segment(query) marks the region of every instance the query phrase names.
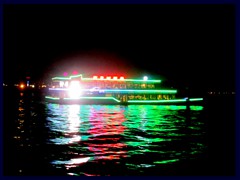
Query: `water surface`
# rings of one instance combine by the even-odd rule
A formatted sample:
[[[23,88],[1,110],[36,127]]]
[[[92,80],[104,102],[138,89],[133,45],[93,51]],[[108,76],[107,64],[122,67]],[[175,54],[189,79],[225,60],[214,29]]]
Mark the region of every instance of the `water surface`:
[[[53,104],[45,102],[33,94],[28,94],[20,93],[16,101],[15,112],[10,117],[11,122],[7,122],[9,131],[5,132],[5,142],[8,141],[7,146],[5,162],[5,168],[11,168],[11,170],[5,170],[6,174],[15,175],[59,175],[82,176],[135,175],[191,175],[191,167],[196,172],[201,174],[199,167],[208,162],[209,151],[208,132],[208,128],[204,106],[190,106],[190,110],[186,106],[164,105],[130,105],[126,106],[118,105],[65,105]],[[12,160],[16,163],[12,166]]]

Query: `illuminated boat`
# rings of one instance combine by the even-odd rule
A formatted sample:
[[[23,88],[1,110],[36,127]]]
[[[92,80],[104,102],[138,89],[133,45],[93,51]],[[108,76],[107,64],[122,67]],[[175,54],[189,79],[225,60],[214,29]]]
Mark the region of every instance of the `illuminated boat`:
[[[63,104],[182,104],[187,104],[185,103],[195,104],[203,101],[203,98],[176,98],[177,90],[171,89],[164,89],[158,88],[162,80],[156,80],[150,79],[146,76],[140,79],[126,79],[122,76],[101,76],[85,77],[81,74],[67,77],[56,77],[52,78],[52,84],[48,91],[48,95],[44,97],[47,102]]]

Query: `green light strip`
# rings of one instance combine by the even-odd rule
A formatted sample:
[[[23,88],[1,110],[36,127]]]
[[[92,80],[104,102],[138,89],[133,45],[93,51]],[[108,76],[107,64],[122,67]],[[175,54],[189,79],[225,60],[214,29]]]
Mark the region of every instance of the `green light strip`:
[[[56,97],[55,99],[55,97],[45,96],[46,99],[58,100],[61,99]]]
[[[83,74],[78,74],[80,75],[75,75],[69,77],[72,78],[83,76],[81,75]]]
[[[141,80],[137,79],[122,79],[124,80],[118,79],[100,79],[86,78],[82,78],[82,80],[87,81],[99,81],[97,80],[104,81],[118,81],[122,82],[126,81],[141,82],[156,82],[160,83],[162,81],[160,80],[145,80],[139,79]],[[76,75],[68,77],[55,77],[51,79],[53,80],[71,80],[73,78],[79,77],[83,75],[81,74],[77,75]]]
[[[55,77],[51,79],[53,80],[70,80],[70,79],[82,76],[82,74],[78,74],[80,75],[76,75],[68,77]]]
[[[151,103],[166,102],[184,102],[187,100],[183,99],[177,99],[175,100],[130,100],[127,102],[140,103],[140,102],[143,103]]]
[[[153,163],[157,164],[165,164],[175,162],[180,160],[178,159],[174,159],[170,160],[156,161]]]
[[[82,80],[88,81],[95,80],[93,78],[82,78]],[[100,80],[100,79],[99,78],[99,80]]]
[[[130,100],[127,102],[138,103],[153,103],[168,102],[186,102],[186,99],[177,99],[173,100]],[[201,101],[204,99],[202,98],[194,98],[190,99],[190,101]]]
[[[168,102],[186,102],[186,99],[177,99],[173,100],[130,100],[126,102],[135,103],[159,103],[163,102],[161,103]],[[69,100],[86,99],[99,99],[97,100],[104,99],[111,99],[117,102],[122,102],[117,99],[113,97],[81,97],[79,98],[64,98],[64,100]],[[59,100],[60,98],[55,97],[45,96],[46,99]],[[204,99],[202,98],[194,98],[190,99],[190,101],[201,101]]]
[[[188,100],[192,101],[202,101],[204,99],[202,98],[192,98]]]
[[[116,101],[117,102],[121,102],[119,100],[113,97],[81,97],[79,98],[76,99],[78,99],[109,99],[107,100],[111,99]],[[74,98],[64,98],[64,100],[77,100]]]
[[[70,80],[70,78],[66,77],[56,77],[52,78],[52,80]]]
[[[138,90],[122,89],[103,89],[104,92],[121,92],[119,93],[124,92],[131,92],[135,93],[133,92],[142,93],[167,93],[172,94],[177,93],[177,90]]]

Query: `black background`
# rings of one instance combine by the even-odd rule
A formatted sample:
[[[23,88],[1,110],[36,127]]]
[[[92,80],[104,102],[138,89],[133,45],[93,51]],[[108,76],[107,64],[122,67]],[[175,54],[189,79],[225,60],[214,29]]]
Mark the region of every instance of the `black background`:
[[[33,81],[43,81],[54,76],[61,75],[66,71],[70,73],[74,70],[91,75],[95,73],[103,75],[113,74],[129,76],[137,76],[148,75],[162,79],[168,85],[179,88],[188,87],[205,90],[233,90],[235,86],[235,48],[235,29],[234,6],[229,5],[136,5],[50,5],[4,5],[4,81],[10,83],[16,83],[22,80],[27,76],[31,76]]]

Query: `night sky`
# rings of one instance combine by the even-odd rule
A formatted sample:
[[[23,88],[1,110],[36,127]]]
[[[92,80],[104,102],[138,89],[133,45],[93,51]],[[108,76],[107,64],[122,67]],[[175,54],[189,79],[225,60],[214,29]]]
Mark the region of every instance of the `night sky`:
[[[207,89],[233,90],[235,86],[235,30],[234,7],[230,5],[4,5],[4,82],[17,83],[27,76],[31,76],[32,81],[45,81],[53,76],[62,75],[64,71],[71,72],[76,70],[87,75],[123,75],[129,78],[134,77],[141,77],[145,75],[162,79],[166,84],[175,87],[188,87]]]

